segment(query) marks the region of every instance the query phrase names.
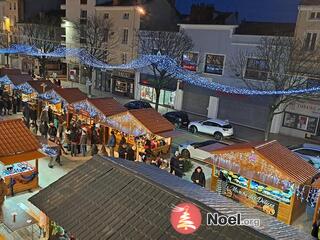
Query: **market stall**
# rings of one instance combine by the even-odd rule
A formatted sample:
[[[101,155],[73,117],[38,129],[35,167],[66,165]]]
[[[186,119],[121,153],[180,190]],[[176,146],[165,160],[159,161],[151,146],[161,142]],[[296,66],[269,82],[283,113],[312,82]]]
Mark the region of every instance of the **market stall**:
[[[137,159],[145,150],[147,144],[151,149],[154,156],[160,154],[164,154],[169,153],[172,142],[172,136],[176,133],[173,131],[174,127],[171,123],[161,116],[158,112],[151,108],[146,109],[139,109],[131,110],[112,116],[107,119],[108,131],[108,136],[110,136],[112,130],[115,134],[117,143],[118,145],[122,137],[125,137],[127,143],[131,145],[136,147]]]
[[[254,144],[252,143],[236,144],[228,146],[212,151],[212,157],[206,161],[213,165],[211,187],[213,191],[217,191],[224,195],[255,209],[259,210],[284,222],[290,224],[304,212],[306,207],[306,202],[301,200],[307,198],[307,193],[306,186],[310,187],[313,177],[317,174],[317,170],[311,165],[280,144],[276,141],[272,141]]]
[[[0,121],[0,161],[2,165],[2,176],[9,189],[8,194],[12,195],[16,193],[36,188],[38,187],[38,159],[46,156],[41,152],[39,150],[41,146],[35,136],[31,133],[20,119]]]
[[[26,74],[20,74],[18,75],[6,75],[2,77],[0,77],[0,84],[4,91],[5,92],[9,95],[12,96],[14,95],[14,91],[18,89],[20,85],[21,85],[27,82],[28,81],[33,80],[31,76]]]
[[[42,99],[43,105],[43,107],[47,106],[49,107],[50,106],[53,111],[53,112],[57,119],[63,118],[63,121],[65,121],[67,107],[71,104],[81,101],[84,101],[87,97],[87,95],[77,88],[55,88],[38,96]]]

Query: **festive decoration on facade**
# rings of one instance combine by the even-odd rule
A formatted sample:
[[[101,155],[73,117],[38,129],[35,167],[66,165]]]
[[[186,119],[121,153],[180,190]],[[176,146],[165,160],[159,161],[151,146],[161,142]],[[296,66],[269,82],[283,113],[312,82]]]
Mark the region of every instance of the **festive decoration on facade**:
[[[234,87],[220,84],[201,76],[196,73],[187,70],[177,65],[177,62],[167,56],[157,55],[143,55],[127,64],[113,65],[107,64],[95,58],[83,49],[72,48],[72,49],[61,47],[49,53],[44,53],[32,46],[20,44],[15,44],[8,48],[0,49],[0,54],[23,54],[33,56],[37,56],[59,58],[76,58],[82,64],[96,68],[103,69],[141,69],[152,65],[156,65],[158,69],[167,71],[173,77],[190,84],[208,89],[232,94],[245,95],[288,95],[311,94],[320,92],[320,87],[314,87],[301,89],[281,90],[258,90]]]
[[[14,87],[15,90],[19,90],[23,92],[25,94],[30,94],[34,92],[35,92],[33,88],[27,83],[24,83],[20,85]]]
[[[0,85],[13,85],[12,81],[11,81],[7,75],[6,75],[2,77],[0,77]]]

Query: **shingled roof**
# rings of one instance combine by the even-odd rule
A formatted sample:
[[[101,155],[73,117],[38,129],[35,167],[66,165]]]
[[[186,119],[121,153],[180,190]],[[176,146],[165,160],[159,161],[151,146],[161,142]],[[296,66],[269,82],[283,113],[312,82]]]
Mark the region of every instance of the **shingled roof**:
[[[312,239],[296,229],[258,211],[241,205],[229,199],[172,175],[167,172],[152,166],[141,163],[132,162],[120,159],[115,160],[96,156],[93,159],[73,170],[29,199],[35,205],[51,219],[76,236],[78,240],[99,239],[209,239],[293,239]],[[199,229],[191,235],[179,235],[172,227],[169,220],[172,206],[184,202],[191,202],[199,208],[204,220],[207,212],[219,212],[226,215],[232,215],[236,213],[241,213],[244,219],[253,218],[260,219],[262,225],[256,229],[250,227],[240,226],[233,227],[227,226],[207,226],[203,220]]]
[[[20,85],[27,82],[28,81],[33,81],[33,79],[30,75],[26,74],[21,74],[17,75],[8,75],[8,77],[12,82],[15,86]]]
[[[128,110],[113,98],[111,97],[107,97],[109,98],[96,98],[88,99],[89,104],[90,103],[97,109],[106,116],[110,116],[124,112],[125,112]]]
[[[11,75],[19,75],[21,74],[21,70],[20,69],[10,68],[1,68],[0,70],[0,74],[1,76],[8,75],[8,76]]]
[[[69,104],[76,102],[78,102],[86,99],[87,97],[88,96],[79,89],[77,88],[55,88],[54,91]]]

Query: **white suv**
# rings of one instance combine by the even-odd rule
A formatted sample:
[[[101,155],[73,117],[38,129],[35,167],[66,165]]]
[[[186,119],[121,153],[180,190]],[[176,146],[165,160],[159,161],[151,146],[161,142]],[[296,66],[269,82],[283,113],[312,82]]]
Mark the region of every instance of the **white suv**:
[[[213,135],[216,140],[220,140],[224,137],[229,137],[233,135],[233,127],[229,123],[227,120],[211,119],[207,119],[209,120],[190,122],[188,126],[189,131],[193,133],[195,133],[199,132],[208,134]]]

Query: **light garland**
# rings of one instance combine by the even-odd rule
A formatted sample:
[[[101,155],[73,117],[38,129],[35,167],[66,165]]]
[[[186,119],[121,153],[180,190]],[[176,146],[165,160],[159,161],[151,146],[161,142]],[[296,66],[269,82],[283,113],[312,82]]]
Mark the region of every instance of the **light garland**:
[[[58,152],[56,148],[51,147],[47,146],[49,145],[43,144],[42,145],[41,151],[45,153],[47,156],[52,157],[56,157],[58,154]]]
[[[13,85],[12,81],[11,81],[7,75],[6,75],[2,77],[0,77],[0,85]]]
[[[19,90],[23,92],[25,94],[30,94],[34,92],[34,90],[28,83],[24,83],[17,86],[14,86],[15,91],[16,90]]]
[[[107,120],[106,116],[102,113],[94,106],[89,102],[87,101],[89,100],[85,100],[83,101],[71,104],[72,107],[76,110],[81,110],[87,112],[91,118],[93,118],[98,117],[100,121],[105,121]]]
[[[173,77],[190,84],[200,87],[231,94],[244,95],[295,95],[319,93],[320,91],[320,87],[316,87],[300,89],[274,90],[264,90],[239,88],[217,83],[198,74],[184,69],[177,65],[176,61],[167,56],[157,55],[144,55],[134,60],[127,64],[113,65],[107,64],[95,58],[83,49],[73,48],[69,49],[69,48],[60,47],[49,53],[44,53],[32,46],[21,44],[15,44],[8,48],[0,49],[0,54],[22,54],[39,57],[40,56],[45,57],[62,58],[73,57],[78,59],[81,64],[101,69],[141,69],[152,65],[156,65],[158,69],[167,71]]]

